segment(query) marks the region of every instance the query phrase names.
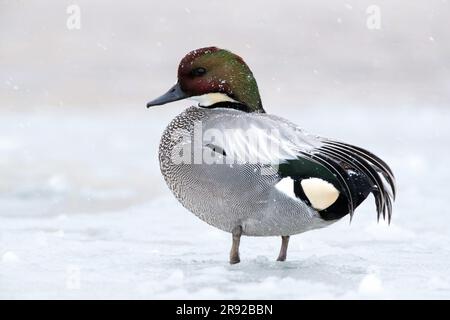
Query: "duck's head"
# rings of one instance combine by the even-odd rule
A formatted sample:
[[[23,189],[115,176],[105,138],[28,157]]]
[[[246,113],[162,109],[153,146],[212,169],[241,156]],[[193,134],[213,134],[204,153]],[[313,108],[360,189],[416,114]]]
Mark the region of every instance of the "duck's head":
[[[251,71],[245,62],[238,56],[226,50],[213,47],[208,47],[195,50],[189,53],[181,60],[178,70],[178,81],[168,92],[158,98],[153,100],[147,104],[147,107],[165,104],[171,102],[189,98],[199,101],[199,107],[210,108],[221,107],[239,109],[248,112],[264,112],[261,101],[256,81]]]

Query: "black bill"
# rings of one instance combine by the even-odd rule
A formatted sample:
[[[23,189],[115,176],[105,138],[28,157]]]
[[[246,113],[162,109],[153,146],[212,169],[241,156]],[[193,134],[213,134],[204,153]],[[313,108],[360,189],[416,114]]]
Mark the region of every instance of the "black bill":
[[[176,101],[188,98],[188,96],[180,87],[178,83],[176,83],[168,92],[157,98],[147,103],[147,108],[154,106],[166,104],[167,103]]]

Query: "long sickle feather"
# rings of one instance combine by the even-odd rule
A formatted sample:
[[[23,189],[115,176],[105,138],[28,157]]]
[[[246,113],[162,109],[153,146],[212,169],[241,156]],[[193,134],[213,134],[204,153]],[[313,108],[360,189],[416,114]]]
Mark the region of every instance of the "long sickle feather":
[[[343,149],[348,151],[359,155],[375,165],[375,166],[383,175],[388,182],[392,191],[394,201],[396,197],[396,188],[395,177],[392,171],[388,165],[381,159],[372,153],[362,148],[344,143],[330,140],[325,140],[324,143],[330,145],[337,147],[341,147]]]
[[[360,171],[364,173],[369,179],[371,183],[376,189],[374,193],[377,209],[377,215],[379,220],[380,214],[383,214],[384,219],[387,209],[386,194],[383,189],[383,183],[379,177],[376,171],[372,168],[370,164],[366,162],[362,159],[355,155],[349,155],[338,150],[324,146],[319,149],[323,149],[325,153],[335,157],[342,161],[347,163],[352,164]]]

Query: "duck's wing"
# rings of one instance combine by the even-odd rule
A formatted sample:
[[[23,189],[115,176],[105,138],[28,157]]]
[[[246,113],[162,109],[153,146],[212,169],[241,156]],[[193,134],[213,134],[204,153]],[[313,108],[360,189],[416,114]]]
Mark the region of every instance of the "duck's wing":
[[[309,134],[294,124],[282,118],[265,114],[248,114],[236,111],[218,113],[207,121],[206,130],[211,129],[215,130],[214,141],[209,142],[209,147],[227,157],[227,162],[248,163],[255,163],[272,166],[276,169],[281,178],[290,178],[293,182],[292,188],[297,197],[307,202],[309,198],[305,194],[302,181],[313,178],[318,179],[333,186],[338,190],[339,196],[332,206],[318,210],[324,217],[339,218],[348,213],[353,216],[354,210],[370,193],[374,194],[378,218],[382,215],[390,221],[392,213],[392,204],[396,196],[395,178],[393,172],[385,162],[371,152],[356,146],[314,135]]]

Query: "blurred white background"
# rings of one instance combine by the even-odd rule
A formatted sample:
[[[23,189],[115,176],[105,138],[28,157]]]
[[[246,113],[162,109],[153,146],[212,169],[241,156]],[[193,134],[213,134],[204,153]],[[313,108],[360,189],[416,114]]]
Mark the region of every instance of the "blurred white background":
[[[117,107],[123,112],[139,110],[144,102],[174,82],[178,62],[184,54],[193,49],[213,45],[229,49],[241,55],[250,65],[259,81],[264,101],[268,107],[280,109],[279,104],[299,108],[312,107],[330,103],[363,106],[396,105],[446,105],[450,98],[449,88],[450,84],[450,34],[447,27],[450,10],[448,0],[418,1],[334,1],[330,0],[306,1],[204,1],[194,0],[182,3],[172,0],[162,2],[129,0],[125,3],[113,4],[107,0],[49,1],[0,0],[0,84],[2,109],[34,110],[45,106],[93,109]],[[66,8],[72,4],[78,4],[81,10],[81,30],[68,30]],[[381,30],[369,30],[366,25],[369,15],[365,12],[370,5],[378,5],[381,11]]]
[[[450,250],[448,198],[450,124],[450,34],[448,30],[450,3],[444,0],[420,1],[214,1],[130,1],[113,3],[103,0],[52,1],[0,0],[0,298],[58,297],[63,298],[377,298],[450,298]],[[200,222],[173,199],[158,170],[157,148],[163,128],[191,102],[183,101],[146,111],[145,103],[163,93],[174,83],[179,60],[190,50],[213,45],[228,49],[243,57],[255,74],[266,111],[288,118],[311,132],[344,140],[372,150],[391,164],[397,176],[399,192],[392,226],[377,225],[372,199],[359,209],[350,227],[347,218],[329,228],[293,237],[287,264],[272,262],[278,249],[278,239],[243,239],[241,266],[227,267],[229,236]],[[81,29],[67,29],[67,8],[75,3],[81,10]],[[367,28],[367,8],[372,5],[380,7],[381,29]]]

